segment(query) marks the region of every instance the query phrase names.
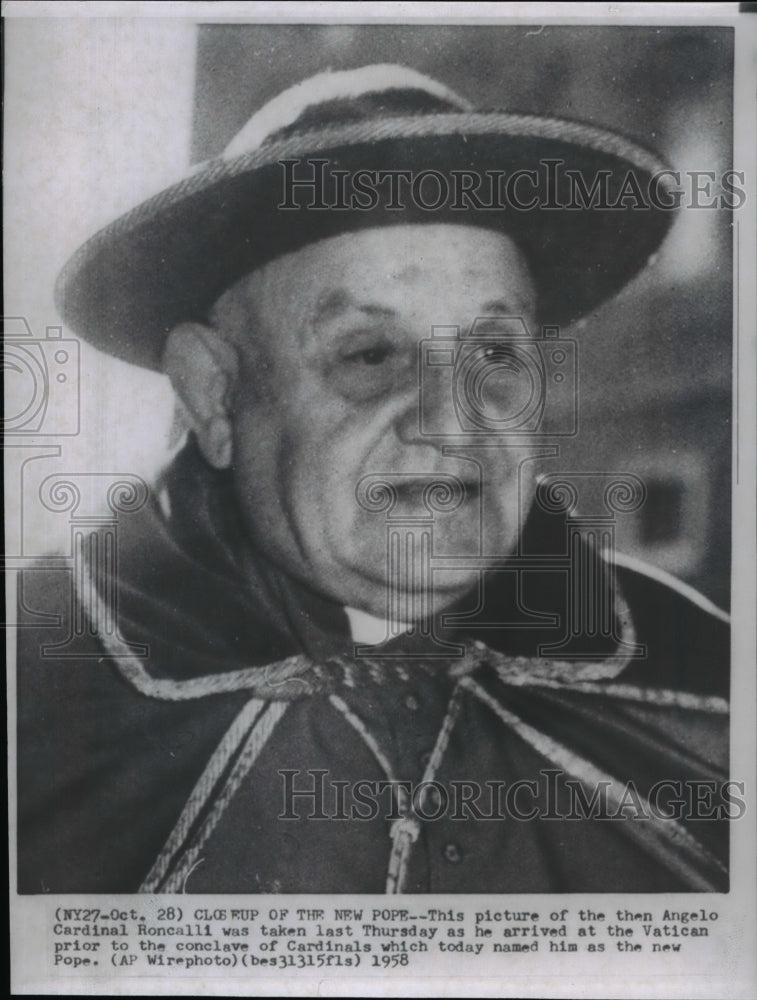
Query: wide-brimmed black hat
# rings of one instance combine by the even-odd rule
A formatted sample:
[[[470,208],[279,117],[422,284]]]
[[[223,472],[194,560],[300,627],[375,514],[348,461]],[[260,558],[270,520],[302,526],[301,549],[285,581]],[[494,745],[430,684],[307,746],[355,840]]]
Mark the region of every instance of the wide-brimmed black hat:
[[[439,82],[405,67],[379,65],[319,75],[281,93],[252,117],[219,158],[200,165],[191,175],[105,227],[77,251],[59,277],[55,296],[63,319],[75,332],[106,352],[145,367],[159,368],[165,336],[179,321],[204,319],[219,295],[247,272],[316,240],[361,228],[419,222],[475,225],[506,232],[526,255],[535,281],[540,321],[564,325],[588,312],[617,291],[648,262],[672,222],[665,164],[652,153],[620,135],[576,122],[497,111],[479,111]]]

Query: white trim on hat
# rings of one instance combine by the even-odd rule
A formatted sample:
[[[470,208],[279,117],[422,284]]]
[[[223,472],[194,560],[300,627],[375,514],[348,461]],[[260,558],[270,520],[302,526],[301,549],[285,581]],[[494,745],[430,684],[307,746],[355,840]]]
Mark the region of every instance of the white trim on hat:
[[[447,101],[460,111],[471,111],[474,106],[440,82],[408,67],[392,64],[375,64],[351,70],[323,72],[298,83],[278,94],[253,115],[225,148],[221,158],[228,160],[251,152],[259,148],[270,134],[293,124],[308,107],[329,101],[356,98],[369,93],[400,89],[422,90],[435,97]]]

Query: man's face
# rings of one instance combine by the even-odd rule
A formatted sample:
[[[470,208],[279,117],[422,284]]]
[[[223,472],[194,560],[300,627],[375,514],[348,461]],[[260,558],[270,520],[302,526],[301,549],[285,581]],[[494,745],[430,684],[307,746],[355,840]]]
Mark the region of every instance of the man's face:
[[[387,510],[372,510],[365,477],[378,474],[395,488],[396,504],[388,514],[399,524],[395,553],[433,517],[433,554],[461,557],[511,552],[532,493],[530,476],[518,474],[523,449],[504,446],[502,435],[472,435],[461,430],[452,387],[452,365],[429,381],[419,348],[435,326],[458,327],[463,341],[477,317],[522,317],[533,330],[533,289],[522,254],[506,236],[471,227],[430,224],[379,228],[330,238],[278,259],[234,285],[216,304],[212,321],[238,348],[240,367],[231,405],[234,480],[247,526],[255,545],[286,570],[341,603],[382,615],[387,607]],[[478,579],[478,569],[464,566],[434,574],[435,609],[446,607]],[[455,477],[464,484],[465,500],[452,512],[428,511],[423,489],[442,474]],[[411,593],[422,590],[420,544],[392,584]],[[490,401],[506,390],[495,374],[484,387]],[[423,421],[418,406],[423,382]]]

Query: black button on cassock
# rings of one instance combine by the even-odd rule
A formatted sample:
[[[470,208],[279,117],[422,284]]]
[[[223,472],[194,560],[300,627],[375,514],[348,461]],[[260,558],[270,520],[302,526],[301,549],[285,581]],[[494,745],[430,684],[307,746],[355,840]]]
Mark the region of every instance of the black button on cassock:
[[[453,864],[459,864],[463,859],[463,852],[458,844],[450,842],[444,848],[444,856],[447,861]]]

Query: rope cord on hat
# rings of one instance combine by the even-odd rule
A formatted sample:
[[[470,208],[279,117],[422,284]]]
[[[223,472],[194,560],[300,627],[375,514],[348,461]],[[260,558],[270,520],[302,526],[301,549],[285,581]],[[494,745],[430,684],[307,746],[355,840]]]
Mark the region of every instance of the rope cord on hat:
[[[395,139],[494,136],[535,139],[563,142],[617,157],[627,169],[635,167],[653,175],[665,169],[667,165],[652,153],[622,135],[579,122],[498,111],[460,111],[414,115],[395,115],[358,122],[351,121],[296,133],[282,139],[274,137],[258,147],[227,159],[223,155],[196,165],[189,176],[137,206],[95,235],[74,254],[61,275],[61,285],[69,280],[114,235],[128,232],[163,211],[220,182],[292,156],[301,157],[337,148]]]

